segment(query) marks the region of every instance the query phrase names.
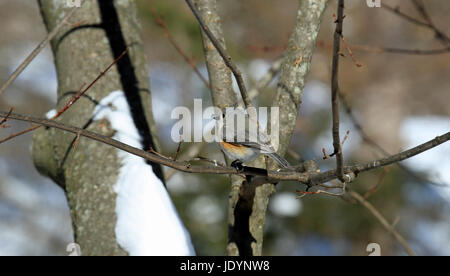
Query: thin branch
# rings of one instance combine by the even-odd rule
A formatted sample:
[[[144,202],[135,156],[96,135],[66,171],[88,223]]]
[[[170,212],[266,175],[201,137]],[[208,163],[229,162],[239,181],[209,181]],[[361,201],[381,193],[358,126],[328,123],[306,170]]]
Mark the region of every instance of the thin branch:
[[[181,149],[182,142],[181,140],[178,144],[175,155],[173,159],[175,161],[177,160],[179,153]]]
[[[361,125],[356,118],[349,104],[341,91],[339,91],[339,96],[342,104],[346,113],[353,125],[360,135],[365,143],[369,144],[373,148],[379,152],[384,156],[388,156],[393,155],[387,151],[375,141],[371,138],[369,136]],[[433,185],[443,187],[450,187],[450,185],[439,183],[423,177],[419,175],[405,165],[399,163],[395,164],[408,175],[412,177]]]
[[[371,52],[380,54],[383,53],[399,54],[410,55],[434,55],[445,54],[450,52],[450,47],[446,47],[438,49],[409,49],[389,47],[377,46],[366,45],[352,44],[348,44],[348,49],[353,49],[351,50],[358,51]],[[332,48],[332,45],[327,44],[323,41],[319,41],[317,46],[324,48]]]
[[[165,22],[158,14],[155,9],[153,5],[151,0],[148,1],[149,8],[150,6],[150,11],[155,19],[155,24],[160,27],[163,31],[165,36],[169,41],[170,43],[183,58],[189,65],[195,73],[203,83],[209,90],[210,86],[208,82],[204,76],[203,76],[195,65],[195,62],[190,58],[186,55],[182,49],[175,40],[174,38],[169,31]]]
[[[36,47],[27,57],[16,69],[9,77],[5,83],[4,83],[0,89],[0,95],[8,88],[23,71],[32,61],[45,47],[57,34],[61,28],[65,25],[69,18],[72,17],[79,8],[80,7],[74,7],[61,21]],[[84,2],[84,0],[81,2],[81,6]]]
[[[378,189],[385,177],[389,171],[389,168],[384,168],[383,172],[380,175],[378,179],[376,184],[365,193],[363,197],[364,199],[368,199],[370,196],[374,194],[377,189]]]
[[[348,194],[367,209],[382,225],[386,230],[392,234],[395,238],[402,246],[405,250],[410,256],[415,256],[414,252],[404,238],[395,229],[393,225],[389,223],[377,209],[370,203],[366,200],[359,194],[358,193],[351,190],[350,191],[349,189]]]
[[[436,37],[446,45],[449,41],[449,37],[439,30],[431,21],[427,14],[424,16],[423,12],[424,10],[423,6],[421,7],[416,5],[417,1],[413,1],[413,3],[420,14],[424,17],[427,22],[424,22],[413,17],[400,11],[401,10],[397,7],[394,8],[384,3],[383,2],[382,8],[383,8],[410,22],[419,26],[422,26],[430,29],[435,32]]]
[[[425,9],[423,2],[418,0],[411,0],[416,9],[426,21],[427,23],[431,25],[433,24],[432,21],[427,12]]]
[[[417,146],[394,155],[379,159],[365,164],[361,164],[350,166],[344,167],[344,173],[350,177],[352,176],[348,174],[355,174],[356,177],[359,173],[390,165],[404,160],[410,158],[414,156],[437,146],[450,140],[450,132],[448,132],[431,140],[427,142]],[[310,181],[312,185],[327,182],[336,178],[337,174],[336,170],[329,170],[329,171],[321,173],[311,177]]]
[[[447,45],[450,40],[447,35],[446,35],[436,27],[436,26],[431,19],[431,18],[426,10],[425,6],[423,2],[418,0],[411,0],[416,9],[426,21],[429,25],[429,29],[430,28],[435,32],[435,36],[446,45]]]
[[[276,77],[281,68],[281,66],[285,58],[283,54],[282,56],[278,58],[275,62],[273,62],[271,66],[263,77],[261,77],[248,93],[250,98],[251,99],[255,98],[259,93],[259,91],[260,91],[269,85],[272,80]]]
[[[392,7],[384,3],[383,2],[382,8],[383,8],[389,11],[406,20],[412,23],[417,25],[422,26],[429,28],[431,28],[430,24],[426,22],[421,21],[411,16],[400,11],[399,7]]]
[[[333,140],[334,154],[336,154],[336,170],[339,180],[344,181],[344,172],[343,167],[344,161],[343,159],[341,143],[339,131],[339,101],[338,97],[339,89],[338,77],[340,44],[342,35],[343,24],[344,14],[343,16],[344,4],[344,0],[339,0],[338,5],[338,10],[336,22],[336,27],[334,35],[333,57],[332,66],[332,109],[333,121],[332,130]]]
[[[249,91],[249,97],[252,99],[258,96],[260,90],[264,89],[275,77],[280,70],[281,69],[281,65],[285,57],[282,56],[276,60],[269,69],[264,76],[259,79],[253,88]],[[185,155],[180,158],[184,160],[191,159],[198,155],[203,148],[203,144],[198,143],[190,147],[190,148]],[[302,161],[301,157],[297,153],[292,150],[288,150],[288,154],[290,154],[293,158],[299,162]],[[178,171],[173,169],[169,169],[165,174],[166,182]],[[177,158],[174,159],[177,160]]]
[[[187,162],[180,162],[139,149],[102,135],[76,127],[66,125],[53,120],[43,119],[25,115],[0,111],[0,117],[30,122],[63,130],[104,143],[138,156],[150,161],[176,169],[180,171],[192,173],[221,174],[243,174],[264,177],[266,178],[267,183],[275,183],[281,181],[297,181],[312,186],[327,182],[332,180],[338,178],[336,170],[331,170],[321,173],[302,173],[290,170],[282,171],[261,170],[257,171],[249,167],[249,170],[240,171],[234,168],[228,167],[218,167],[191,165]],[[410,149],[391,156],[367,163],[344,167],[345,177],[352,179],[360,173],[389,165],[407,159],[437,146],[450,140],[450,132],[446,133],[427,142]],[[351,174],[355,175],[352,178]]]
[[[83,90],[84,84],[83,84],[78,92],[73,95],[69,101],[58,111],[56,115],[55,115],[49,120],[54,120],[60,116],[76,102],[91,88],[94,84],[110,70],[112,66],[113,66],[128,52],[128,48],[127,48],[103,71]],[[14,133],[5,138],[1,140],[0,139],[0,144],[19,136],[30,132],[35,130],[41,126],[39,125],[35,126],[31,126],[30,128],[24,130],[17,133]]]
[[[201,27],[215,47],[223,59],[226,65],[229,67],[236,79],[240,92],[246,108],[253,107],[253,105],[248,95],[242,75],[240,71],[237,67],[232,60],[230,55],[226,51],[220,44],[201,17],[196,9],[193,4],[191,0],[185,0]]]
[[[354,64],[358,67],[362,67],[362,64],[358,62],[354,56],[354,55],[351,49],[349,44],[347,42],[343,35],[341,35],[342,39],[342,41],[350,56]]]
[[[450,46],[445,48],[439,49],[431,49],[427,50],[417,49],[412,49],[392,48],[387,47],[381,48],[375,48],[379,51],[389,53],[397,54],[416,55],[435,55],[449,53],[450,51]]]
[[[96,141],[106,144],[143,158],[150,161],[174,168],[181,171],[195,173],[227,174],[238,174],[243,173],[238,171],[234,168],[228,167],[223,168],[219,167],[207,167],[192,165],[187,162],[179,161],[175,161],[169,158],[150,152],[145,151],[125,144],[113,139],[87,130],[72,126],[66,125],[57,121],[39,118],[13,113],[8,114],[7,112],[0,111],[0,118],[4,118],[8,115],[8,118],[23,121],[32,122],[37,124],[62,130],[95,140]],[[257,176],[261,174],[253,174]]]
[[[30,132],[35,130],[41,126],[42,125],[34,125],[32,124],[29,128],[16,133],[12,133],[12,134],[5,138],[0,140],[0,144],[1,144],[14,138]]]
[[[300,199],[306,196],[307,195],[314,195],[323,194],[331,196],[340,197],[344,195],[345,193],[345,187],[341,192],[337,193],[329,192],[325,190],[322,190],[320,189],[312,192],[308,191],[297,190],[296,192],[300,194],[295,198]],[[345,183],[344,184],[345,186]]]
[[[13,109],[12,107],[11,107],[6,117],[3,118],[0,122],[0,127],[6,122],[8,121],[8,118],[11,113],[12,113]]]

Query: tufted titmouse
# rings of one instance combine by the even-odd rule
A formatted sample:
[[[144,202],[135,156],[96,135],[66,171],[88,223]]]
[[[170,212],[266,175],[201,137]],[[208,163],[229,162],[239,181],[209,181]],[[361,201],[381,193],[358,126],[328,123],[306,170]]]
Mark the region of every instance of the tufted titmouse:
[[[270,157],[283,168],[287,168],[292,167],[284,158],[277,154],[271,143],[270,138],[260,129],[256,120],[252,120],[244,109],[240,108],[236,108],[230,116],[228,116],[229,113],[213,116],[213,119],[217,120],[219,131],[216,131],[216,141],[218,141],[223,152],[230,158],[234,160],[232,164],[247,162],[255,159],[258,155],[263,154]],[[241,120],[241,124],[238,123],[237,127],[234,127],[234,115],[237,115],[237,121]],[[255,124],[253,130],[255,131],[249,131],[250,124]]]

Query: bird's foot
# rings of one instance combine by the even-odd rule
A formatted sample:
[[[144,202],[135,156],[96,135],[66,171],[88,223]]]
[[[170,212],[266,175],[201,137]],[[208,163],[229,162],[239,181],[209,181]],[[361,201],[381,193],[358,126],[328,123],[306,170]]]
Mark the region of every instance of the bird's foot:
[[[239,160],[235,160],[231,163],[231,167],[232,167],[236,169],[241,172],[244,171],[244,167],[242,162]]]

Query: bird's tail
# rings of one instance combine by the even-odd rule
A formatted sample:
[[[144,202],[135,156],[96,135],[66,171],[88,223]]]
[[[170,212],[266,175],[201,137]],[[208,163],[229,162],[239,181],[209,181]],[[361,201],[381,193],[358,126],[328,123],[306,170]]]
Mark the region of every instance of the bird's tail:
[[[275,152],[273,153],[267,153],[267,155],[273,159],[275,161],[281,166],[284,168],[290,168],[291,166],[288,162],[287,160],[286,160],[282,157],[276,153]]]

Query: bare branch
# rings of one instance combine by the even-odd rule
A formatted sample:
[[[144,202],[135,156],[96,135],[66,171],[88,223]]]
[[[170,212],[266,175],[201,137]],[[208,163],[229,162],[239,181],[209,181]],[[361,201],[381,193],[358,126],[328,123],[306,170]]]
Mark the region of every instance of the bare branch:
[[[380,54],[383,53],[397,54],[412,55],[436,55],[445,54],[450,52],[450,47],[446,47],[438,49],[409,49],[389,47],[378,46],[366,45],[353,44],[349,44],[347,49],[352,49],[356,51],[371,52]],[[318,46],[325,48],[330,48],[333,46],[327,44],[323,41],[319,41]],[[358,63],[354,61],[356,64]]]
[[[395,229],[393,225],[389,223],[377,209],[370,203],[366,200],[359,194],[358,193],[348,189],[347,193],[359,203],[365,207],[382,225],[386,230],[392,234],[395,238],[402,246],[405,250],[410,256],[415,256],[414,252],[404,238]]]
[[[392,154],[387,151],[375,141],[371,138],[369,136],[361,125],[356,118],[349,104],[341,91],[340,91],[339,95],[341,102],[344,107],[344,109],[348,116],[350,120],[360,135],[365,143],[369,145],[384,156],[389,156]],[[429,183],[436,186],[446,187],[450,187],[450,185],[445,184],[436,182],[425,178],[419,175],[405,165],[401,163],[396,163],[396,165],[408,175],[421,181]]]
[[[58,113],[51,118],[49,119],[54,120],[60,116],[66,111],[86,93],[92,86],[112,68],[119,60],[123,58],[124,55],[128,52],[128,48],[123,51],[121,55],[114,60],[104,71],[100,72],[100,73],[83,91],[82,89],[84,85],[83,85],[77,93],[71,97],[71,99],[57,112]],[[41,126],[39,125],[35,126],[32,126],[29,128],[19,132],[18,133],[14,133],[7,137],[1,140],[0,139],[0,144],[1,144],[9,140],[24,134],[28,133],[37,129]]]
[[[439,30],[431,21],[423,6],[416,1],[412,0],[414,1],[412,1],[416,8],[419,12],[427,21],[428,22],[424,22],[417,19],[411,16],[400,11],[401,10],[397,7],[394,8],[384,3],[383,2],[382,8],[383,8],[416,25],[425,27],[430,29],[434,31],[437,39],[438,39],[444,43],[444,45],[448,44],[450,40],[448,36]]]
[[[390,165],[404,160],[414,156],[437,146],[450,140],[450,132],[448,132],[431,140],[408,150],[406,150],[397,154],[377,160],[364,164],[349,166],[344,167],[344,174],[349,174],[353,173],[356,177],[360,172],[363,172]],[[327,182],[336,178],[337,174],[336,170],[329,170],[329,171],[321,173],[315,176],[312,176],[311,179],[312,185],[317,185],[314,183],[322,183]]]
[[[7,121],[10,114],[12,113],[13,109],[12,107],[11,107],[6,117],[3,118],[0,122],[0,127]]]
[[[433,22],[431,18],[426,10],[424,3],[420,0],[411,0],[416,9],[426,21],[431,29],[435,32],[435,34],[436,38],[440,40],[445,45],[447,45],[450,41],[449,37],[437,28],[435,24]]]
[[[36,47],[27,57],[16,69],[9,77],[5,83],[4,83],[0,89],[0,95],[9,87],[22,72],[32,61],[45,47],[56,35],[59,31],[75,13],[80,7],[74,7],[61,21]],[[84,0],[81,2],[81,6],[84,2]]]
[[[343,166],[344,162],[343,158],[342,149],[339,131],[339,126],[340,122],[339,115],[339,100],[338,96],[339,92],[339,85],[338,80],[340,44],[342,36],[343,22],[344,17],[343,13],[344,7],[344,0],[339,0],[338,5],[338,9],[336,23],[336,27],[334,35],[333,57],[332,66],[332,78],[331,82],[332,90],[332,113],[333,117],[332,124],[332,129],[333,141],[334,153],[336,156],[336,169],[337,175],[340,181],[344,183],[344,173]]]
[[[357,47],[360,50],[372,51],[381,53],[382,52],[395,54],[416,55],[434,55],[445,54],[450,52],[450,47],[448,47],[440,49],[404,49],[400,48],[384,47],[374,47],[359,45],[361,46],[355,45],[354,44],[354,49],[358,51]]]
[[[250,98],[251,99],[255,98],[259,93],[259,91],[263,89],[269,85],[270,83],[276,76],[280,70],[282,64],[284,60],[284,55],[283,55],[277,59],[271,66],[264,76],[260,78],[256,84],[252,88],[248,93]]]
[[[148,2],[149,8],[150,6],[150,11],[155,19],[155,24],[160,27],[163,31],[166,38],[168,39],[170,43],[189,65],[202,82],[208,89],[210,88],[209,84],[205,77],[203,77],[203,76],[195,65],[195,63],[192,59],[187,56],[171,34],[168,29],[165,21],[159,16],[154,7],[151,0],[149,0]]]
[[[203,147],[203,144],[199,143],[196,143],[191,146],[178,158],[174,158],[175,161],[180,160],[187,160],[191,159],[195,157],[199,154]],[[169,169],[165,174],[165,177],[166,181],[170,180],[173,176],[174,174],[178,172],[176,169],[170,168]]]
[[[374,194],[377,189],[378,189],[382,182],[385,177],[389,171],[389,168],[384,168],[383,172],[380,175],[378,179],[376,184],[366,192],[363,196],[364,199],[368,199],[370,196]]]
[[[138,149],[102,135],[76,127],[66,125],[52,120],[43,119],[19,114],[0,111],[0,118],[7,118],[30,122],[59,129],[92,139],[125,151],[150,161],[176,169],[180,171],[192,173],[223,174],[242,174],[266,177],[267,183],[275,183],[281,181],[297,181],[311,186],[326,182],[338,178],[336,170],[331,170],[321,173],[302,173],[290,170],[282,171],[278,170],[274,171],[269,170],[265,170],[257,172],[250,167],[244,167],[244,171],[239,171],[234,168],[228,167],[213,167],[192,165],[187,162],[179,162]],[[344,167],[344,172],[348,178],[350,174],[358,175],[359,173],[390,165],[394,163],[402,161],[435,147],[450,140],[450,131],[427,142],[410,149],[391,156],[367,163]]]

